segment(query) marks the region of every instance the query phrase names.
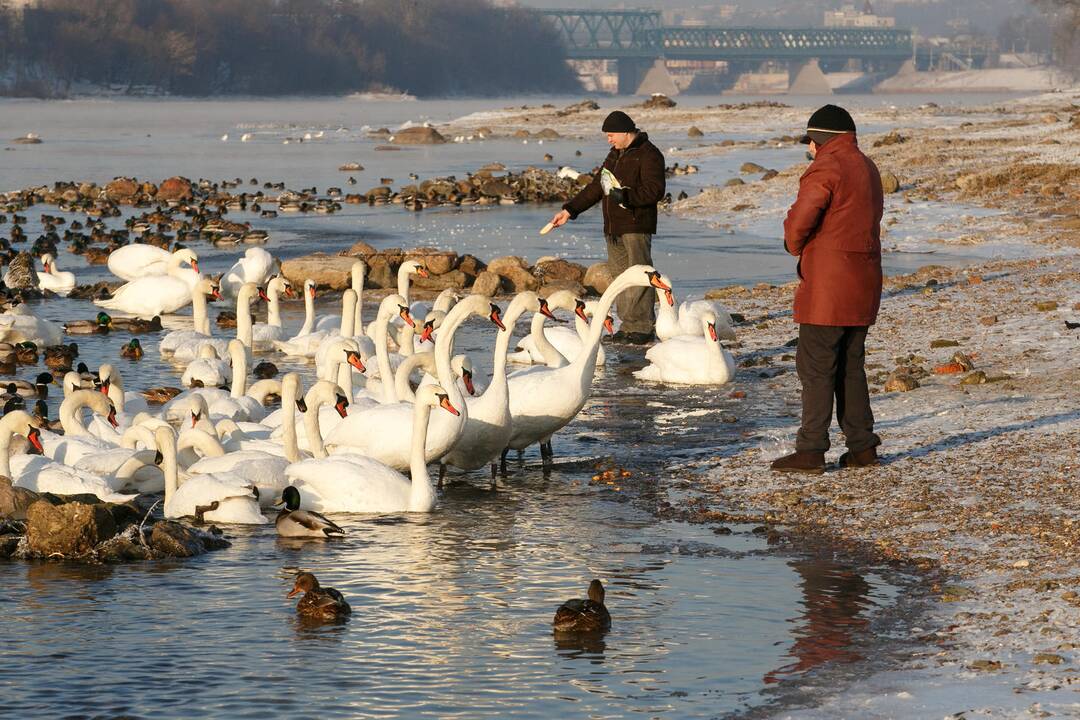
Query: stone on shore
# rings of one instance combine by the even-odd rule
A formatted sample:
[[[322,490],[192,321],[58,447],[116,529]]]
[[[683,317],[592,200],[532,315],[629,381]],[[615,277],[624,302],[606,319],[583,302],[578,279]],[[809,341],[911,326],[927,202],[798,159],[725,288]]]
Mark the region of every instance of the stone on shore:
[[[228,547],[229,543],[224,539],[205,532],[199,531],[177,522],[164,520],[155,524],[151,533],[149,542],[152,548],[163,556],[172,557],[192,557],[209,551]]]
[[[355,258],[350,256],[330,255],[323,253],[316,253],[283,261],[281,265],[281,272],[295,287],[302,287],[305,281],[310,278],[316,282],[317,287],[335,290],[343,290],[351,286],[351,268]]]
[[[457,252],[429,247],[421,247],[410,250],[405,253],[405,260],[414,260],[422,263],[429,272],[434,275],[443,275],[450,272],[456,267],[458,260]]]
[[[158,188],[156,198],[163,201],[190,201],[194,196],[191,182],[186,178],[178,176],[174,176],[164,180]]]
[[[27,510],[27,536],[28,548],[32,553],[45,557],[56,555],[75,557],[87,555],[100,544],[116,535],[117,525],[112,514],[104,503],[88,504],[77,502],[55,505],[46,499],[35,501]]]
[[[415,126],[398,131],[392,136],[390,141],[395,144],[404,145],[433,144],[442,144],[447,142],[446,138],[433,128],[422,126]]]
[[[26,488],[14,487],[10,479],[0,475],[0,520],[10,519],[15,520],[24,520],[29,507],[40,498],[39,494]]]
[[[447,289],[455,289],[460,290],[466,287],[468,278],[464,273],[459,270],[452,270],[445,273],[437,275],[433,274],[426,278],[417,276],[413,278],[413,287],[420,290],[439,291]]]
[[[768,170],[763,165],[748,161],[743,163],[740,167],[740,172],[746,174],[751,174],[764,173]]]
[[[588,292],[597,295],[602,295],[611,283],[613,279],[612,274],[606,262],[599,262],[592,265],[587,269],[582,281],[582,283]]]
[[[492,297],[498,295],[501,289],[502,283],[502,278],[497,274],[488,270],[483,270],[477,274],[472,286],[472,293]]]
[[[105,193],[107,199],[113,202],[122,203],[132,203],[140,191],[141,187],[137,181],[131,178],[119,177],[106,184]]]
[[[695,126],[691,126],[686,133],[689,138],[699,138],[704,137],[704,132]]]
[[[357,258],[365,259],[369,256],[378,253],[377,249],[371,245],[361,240],[356,242],[346,250],[339,254]]]
[[[571,281],[576,284],[580,285],[584,279],[586,272],[586,267],[563,259],[556,259],[539,262],[533,267],[533,273],[541,283],[545,285],[555,281]]]
[[[900,182],[896,175],[889,171],[883,171],[881,174],[882,187],[885,194],[889,194],[897,192],[900,187]]]

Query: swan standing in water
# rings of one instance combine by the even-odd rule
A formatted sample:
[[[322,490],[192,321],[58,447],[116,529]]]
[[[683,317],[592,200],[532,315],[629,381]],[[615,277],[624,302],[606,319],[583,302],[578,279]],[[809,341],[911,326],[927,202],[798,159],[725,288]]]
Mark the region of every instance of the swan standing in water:
[[[169,261],[166,274],[142,276],[125,284],[116,290],[110,299],[93,301],[98,305],[110,310],[125,312],[147,320],[156,316],[174,312],[191,302],[193,283],[188,281],[189,272],[180,267],[180,262],[186,258],[197,272],[198,263],[193,252],[185,249],[173,254]]]
[[[650,364],[634,373],[635,377],[641,380],[657,382],[704,385],[721,385],[731,381],[735,372],[734,358],[720,344],[716,317],[711,310],[706,310],[698,316],[701,324],[701,336],[683,335],[668,339],[650,347],[645,356]]]
[[[428,385],[419,389],[412,407],[412,435],[405,429],[397,430],[410,436],[410,463],[411,480],[396,470],[366,456],[346,454],[315,458],[290,465],[286,470],[287,476],[300,493],[304,509],[326,512],[362,512],[366,513],[429,512],[434,508],[436,497],[427,468],[425,448],[432,408],[438,407],[456,417],[459,412],[440,385]]]
[[[656,269],[647,265],[636,265],[630,267],[614,279],[597,303],[585,349],[569,365],[556,369],[542,368],[510,376],[510,408],[514,429],[507,447],[521,451],[535,443],[540,443],[544,467],[550,467],[552,457],[551,436],[574,419],[581,410],[590,395],[600,341],[607,315],[617,296],[629,287],[654,287],[669,293],[671,287],[664,282]]]
[[[60,296],[66,296],[74,290],[76,281],[74,273],[70,272],[60,272],[54,257],[48,253],[44,253],[41,258],[44,272],[38,273],[38,287],[43,290],[48,290]]]

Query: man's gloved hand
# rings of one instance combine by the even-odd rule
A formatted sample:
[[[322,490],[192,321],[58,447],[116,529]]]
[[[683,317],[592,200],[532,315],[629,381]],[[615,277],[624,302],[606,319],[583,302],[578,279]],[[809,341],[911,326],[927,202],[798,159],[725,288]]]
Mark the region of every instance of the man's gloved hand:
[[[609,196],[614,202],[621,206],[626,207],[626,203],[628,199],[628,193],[626,188],[612,188],[610,191]]]

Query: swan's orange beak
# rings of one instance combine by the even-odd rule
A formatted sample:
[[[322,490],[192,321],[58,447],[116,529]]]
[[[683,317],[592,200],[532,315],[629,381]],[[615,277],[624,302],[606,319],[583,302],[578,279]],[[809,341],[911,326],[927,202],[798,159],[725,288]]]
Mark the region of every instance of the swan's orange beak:
[[[430,275],[429,271],[422,265],[417,267],[416,273],[419,277],[424,278],[428,278]]]
[[[307,406],[305,398],[299,398],[294,402],[296,402],[296,406],[300,413],[307,413]]]
[[[118,428],[118,422],[116,418],[116,413],[115,408],[111,408],[107,416],[107,419],[110,425],[114,428]]]
[[[588,318],[586,314],[586,307],[585,302],[579,299],[575,303],[575,314],[585,322],[588,322]]]
[[[100,384],[99,389],[101,393],[107,395],[109,390],[110,382],[108,379]]]
[[[312,299],[315,299],[316,295],[316,286],[312,285],[309,289],[309,294]]]
[[[438,394],[437,397],[439,398],[441,407],[455,416],[459,416],[461,414],[453,405],[446,394]]]
[[[193,270],[198,274],[199,270],[198,260],[193,258],[190,264]]]
[[[405,323],[406,323],[411,327],[415,328],[416,326],[415,322],[412,318],[408,308],[404,306],[399,305],[399,315]]]
[[[674,306],[675,303],[672,291],[670,290],[665,290],[665,298],[669,306]]]
[[[475,395],[475,386],[474,388],[472,373],[467,370],[463,370],[462,379],[465,385],[466,389],[470,395]]]
[[[261,300],[265,302],[269,302],[269,298],[267,294],[265,289],[260,287],[258,290],[258,296]]]
[[[366,368],[363,363],[360,355],[355,351],[345,350],[345,353],[348,364],[362,373],[366,372]]]
[[[651,287],[669,291],[672,289],[668,284],[664,282],[659,271],[654,270],[647,272]]]
[[[708,323],[708,329],[710,337],[712,341],[717,342],[718,338],[715,327],[715,323]]]
[[[489,319],[501,330],[505,331],[506,328],[501,319],[501,310],[494,304],[490,304],[491,311],[489,315]]]
[[[191,427],[194,428],[201,416],[201,412],[197,411],[191,411]]]
[[[539,299],[539,312],[546,317],[554,320],[558,319],[553,315],[546,300],[546,299]]]
[[[290,299],[296,297],[296,294],[291,284],[286,284],[285,289],[285,293],[286,297]]]
[[[334,406],[340,417],[343,418],[347,417],[348,400],[344,396],[339,394],[336,402]]]
[[[424,324],[422,333],[419,337],[421,342],[433,342],[432,337],[434,329],[434,321],[429,321]]]
[[[27,434],[27,439],[34,451],[32,454],[44,454],[44,451],[40,436],[40,431],[37,427],[32,427]]]
[[[217,285],[213,285],[211,289],[211,298],[214,300],[222,300],[223,298],[220,292],[220,287]]]
[[[45,274],[46,273],[50,273],[50,264],[47,262],[43,262],[43,266]]]
[[[608,331],[609,335],[613,335],[615,331],[613,317],[609,314],[605,319],[604,324],[604,328]]]

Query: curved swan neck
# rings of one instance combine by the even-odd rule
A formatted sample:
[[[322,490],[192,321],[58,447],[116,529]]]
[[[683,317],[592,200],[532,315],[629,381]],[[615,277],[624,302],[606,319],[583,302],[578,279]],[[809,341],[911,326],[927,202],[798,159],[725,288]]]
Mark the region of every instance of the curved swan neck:
[[[296,462],[301,459],[295,425],[296,403],[299,392],[300,379],[298,373],[290,373],[283,379],[281,392],[283,443],[285,457],[291,462]]]
[[[428,431],[429,420],[432,408],[427,402],[416,402],[414,411],[410,457],[410,472],[411,478],[409,510],[414,511],[426,510],[431,504],[434,494],[427,468],[426,455],[426,443]]]
[[[135,449],[140,441],[146,448],[155,448],[156,444],[153,432],[148,428],[134,422],[122,435],[120,446],[129,449]]]
[[[462,323],[472,314],[481,312],[481,307],[486,308],[490,301],[485,297],[477,295],[471,295],[455,305],[447,315],[437,336],[434,349],[438,380],[447,393],[454,405],[464,413],[464,403],[456,382],[451,366],[451,358],[454,336]]]
[[[193,330],[204,335],[210,335],[207,297],[202,291],[196,290],[192,295]]]
[[[640,266],[633,266],[616,277],[597,302],[589,328],[588,336],[584,341],[584,346],[571,365],[579,370],[583,379],[595,371],[596,358],[599,350],[601,337],[604,330],[604,322],[617,297],[623,290],[636,285],[631,279],[628,272]]]
[[[247,348],[251,348],[253,340],[253,328],[251,314],[251,303],[257,291],[253,282],[243,285],[237,295],[236,319],[237,323],[237,339]]]
[[[333,383],[325,381],[319,381],[311,388],[305,396],[307,410],[304,414],[304,425],[308,440],[308,446],[314,458],[326,458],[327,454],[321,432],[319,417],[319,412],[322,405],[332,402],[336,391]]]
[[[247,361],[247,354],[245,346],[235,341],[229,343],[230,357],[232,361],[232,379],[230,396],[235,399],[243,396],[246,389]]]
[[[567,365],[567,360],[548,339],[544,329],[546,317],[539,313],[535,313],[531,321],[530,328],[530,336],[536,349],[540,354],[547,366],[556,368]]]
[[[314,299],[309,288],[306,283],[304,288],[305,316],[304,323],[296,334],[297,336],[301,336],[309,334],[314,330],[315,324],[315,312]]]
[[[166,513],[178,486],[178,471],[176,437],[174,431],[167,427],[161,427],[154,433],[158,449],[162,454],[162,461],[161,465],[165,480],[165,491],[164,504]]]
[[[360,261],[356,261],[352,267],[352,278],[351,276],[352,289],[356,294],[356,302],[354,312],[354,321],[353,334],[358,335],[363,334],[362,313],[363,315],[363,295],[365,287],[366,271],[366,264]]]
[[[375,334],[373,339],[376,350],[376,358],[381,380],[384,403],[393,403],[399,400],[395,385],[390,379],[394,377],[389,358],[388,342],[389,326],[392,316],[392,308],[397,304],[389,297],[380,306],[380,310],[375,321]]]
[[[245,394],[255,400],[261,405],[265,405],[268,397],[272,394],[282,395],[283,387],[281,382],[272,378],[268,378],[259,380],[252,384]]]
[[[98,414],[107,415],[109,411],[109,400],[98,391],[90,390],[78,390],[69,395],[61,404],[59,411],[61,424],[67,436],[85,436],[89,434],[79,415],[81,409],[88,407]]]
[[[179,439],[176,444],[178,452],[191,447],[203,457],[220,457],[225,455],[226,451],[218,439],[210,433],[198,428],[189,428],[180,433]]]
[[[494,387],[502,388],[507,386],[506,368],[508,352],[515,328],[520,318],[527,309],[525,299],[518,303],[518,298],[522,298],[521,293],[511,303],[502,319],[506,330],[498,330],[494,352],[492,377],[491,382],[485,391],[484,396]],[[542,318],[545,317],[537,311],[536,315]]]
[[[410,381],[412,372],[418,368],[422,368],[429,373],[437,372],[432,351],[426,351],[407,357],[399,366],[395,378],[395,388],[398,401],[411,402],[415,401],[415,394],[411,388]]]
[[[272,326],[281,327],[282,323],[280,311],[280,303],[279,290],[276,282],[267,294],[268,302],[268,307],[267,324]]]

